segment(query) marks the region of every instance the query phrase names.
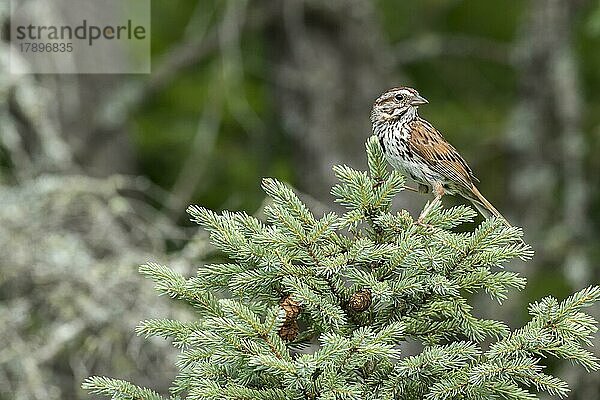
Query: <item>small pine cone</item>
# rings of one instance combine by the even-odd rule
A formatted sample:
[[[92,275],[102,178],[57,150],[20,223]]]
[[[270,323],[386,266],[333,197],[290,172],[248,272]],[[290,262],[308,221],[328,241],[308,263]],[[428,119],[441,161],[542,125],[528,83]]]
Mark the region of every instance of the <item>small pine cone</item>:
[[[292,299],[291,295],[289,295],[280,300],[280,305],[286,313],[286,321],[291,321],[297,319],[301,312],[301,307],[299,303]]]
[[[283,340],[288,341],[292,341],[296,339],[298,335],[299,331],[299,327],[298,323],[295,319],[293,320],[289,320],[284,323],[280,329],[279,335]]]
[[[354,311],[358,312],[362,312],[368,309],[372,302],[372,297],[370,289],[365,289],[357,292],[352,295],[349,301],[349,308]]]

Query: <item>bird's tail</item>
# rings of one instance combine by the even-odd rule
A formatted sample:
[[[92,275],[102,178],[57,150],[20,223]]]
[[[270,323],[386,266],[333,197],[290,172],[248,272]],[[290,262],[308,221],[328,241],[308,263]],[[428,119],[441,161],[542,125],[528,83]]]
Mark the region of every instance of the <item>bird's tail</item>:
[[[479,191],[473,184],[470,191],[472,195],[467,197],[484,217],[488,218],[492,215],[500,219],[509,227],[511,227],[511,225],[508,221]]]

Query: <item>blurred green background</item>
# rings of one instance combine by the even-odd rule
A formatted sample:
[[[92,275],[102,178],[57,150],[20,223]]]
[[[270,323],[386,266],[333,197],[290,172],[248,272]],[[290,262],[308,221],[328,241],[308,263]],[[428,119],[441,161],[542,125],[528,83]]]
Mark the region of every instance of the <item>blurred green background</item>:
[[[527,288],[501,308],[476,298],[482,312],[504,317],[515,327],[526,319],[525,303],[549,294],[560,297],[599,280],[600,205],[598,199],[600,163],[600,2],[588,0],[227,0],[152,1],[152,75],[8,75],[8,38],[0,43],[0,335],[6,345],[0,352],[0,399],[73,399],[86,397],[78,388],[83,377],[95,373],[130,379],[165,393],[173,372],[174,352],[163,343],[134,338],[133,328],[139,320],[156,316],[190,317],[188,312],[155,296],[150,285],[137,276],[136,265],[152,258],[190,274],[208,249],[205,236],[188,223],[184,208],[192,202],[217,210],[230,209],[257,213],[264,199],[259,180],[270,175],[291,183],[318,213],[334,208],[328,191],[334,181],[330,166],[341,163],[364,167],[364,141],[370,134],[369,112],[373,99],[390,86],[405,85],[417,88],[430,102],[419,111],[457,147],[481,180],[480,189],[513,224],[522,226],[537,255],[532,263],[512,266],[530,279]],[[573,387],[572,399],[600,399],[600,378],[568,365],[552,364],[552,368]],[[417,213],[429,198],[406,192],[395,205]],[[0,5],[0,19],[7,32],[8,4]],[[462,201],[450,198],[443,200],[449,206]]]

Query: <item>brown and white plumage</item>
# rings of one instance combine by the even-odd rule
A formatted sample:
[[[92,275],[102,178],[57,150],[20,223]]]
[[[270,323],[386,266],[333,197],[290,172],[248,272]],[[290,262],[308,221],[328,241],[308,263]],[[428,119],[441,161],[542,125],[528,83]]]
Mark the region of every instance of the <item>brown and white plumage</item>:
[[[418,106],[428,102],[415,89],[404,87],[397,87],[384,92],[375,102],[371,115],[374,133],[378,137],[387,159],[391,165],[416,181],[421,187],[433,189],[437,199],[446,193],[461,195],[473,203],[482,214],[488,218],[490,214],[507,221],[480,192],[475,185],[478,180],[466,162],[454,147],[446,141],[440,132],[417,114]]]

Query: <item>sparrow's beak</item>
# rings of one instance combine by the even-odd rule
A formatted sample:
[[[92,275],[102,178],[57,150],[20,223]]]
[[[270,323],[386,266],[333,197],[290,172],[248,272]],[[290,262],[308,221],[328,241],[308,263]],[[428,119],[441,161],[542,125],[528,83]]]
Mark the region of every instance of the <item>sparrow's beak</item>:
[[[417,95],[412,99],[411,104],[412,105],[417,106],[419,105],[426,104],[429,102],[425,98],[419,95]]]

